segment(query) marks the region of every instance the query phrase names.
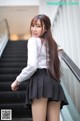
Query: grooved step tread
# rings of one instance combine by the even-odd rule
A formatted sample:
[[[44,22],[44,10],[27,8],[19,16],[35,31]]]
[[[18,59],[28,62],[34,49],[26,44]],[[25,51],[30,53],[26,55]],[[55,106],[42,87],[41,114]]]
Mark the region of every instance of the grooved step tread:
[[[0,93],[3,92],[7,91],[11,91],[11,85],[13,81],[14,80],[10,80],[10,81],[9,83],[8,78],[6,82],[6,78],[4,82],[0,82]],[[28,80],[25,81],[19,86],[18,91],[26,91],[27,87]]]
[[[22,67],[16,68],[18,67],[14,68],[0,68],[0,74],[19,74],[23,68]]]
[[[29,107],[25,108],[25,107],[24,103],[15,103],[13,104],[0,104],[0,110],[3,109],[11,109],[12,111],[12,115],[14,118],[19,117],[31,117],[32,113],[31,115],[31,111]]]
[[[15,62],[11,63],[12,62],[8,63],[0,63],[0,68],[11,68],[12,67],[13,68],[18,67],[16,68],[22,67],[23,68],[27,66],[27,65],[26,61],[25,63],[21,62],[23,63],[19,62]]]
[[[0,98],[1,96],[0,100],[0,104],[9,103],[24,103],[25,101],[26,95],[26,91],[19,91],[15,92],[11,91],[3,92],[4,91],[0,92]]]

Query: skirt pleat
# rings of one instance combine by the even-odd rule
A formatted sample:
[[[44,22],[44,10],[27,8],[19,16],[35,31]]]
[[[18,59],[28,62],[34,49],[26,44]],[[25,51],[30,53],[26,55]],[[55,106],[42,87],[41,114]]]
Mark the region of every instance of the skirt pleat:
[[[63,105],[68,105],[68,102],[65,96],[64,91],[60,83],[60,81],[56,81],[55,79],[50,76],[47,70],[48,69],[37,69],[37,70],[29,80],[28,82],[27,89],[26,98],[25,105],[28,106],[26,105],[30,106],[29,105],[31,106],[32,100],[35,99],[41,99],[39,98],[43,97],[48,99],[48,101],[61,101],[61,107],[62,109]]]

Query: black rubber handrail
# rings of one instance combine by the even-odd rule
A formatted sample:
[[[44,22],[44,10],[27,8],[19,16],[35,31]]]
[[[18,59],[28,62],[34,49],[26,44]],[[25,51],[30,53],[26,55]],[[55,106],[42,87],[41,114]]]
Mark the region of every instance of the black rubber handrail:
[[[76,79],[80,82],[80,69],[78,67],[72,60],[64,51],[60,51],[60,55],[63,60],[69,68],[74,75],[75,75]]]

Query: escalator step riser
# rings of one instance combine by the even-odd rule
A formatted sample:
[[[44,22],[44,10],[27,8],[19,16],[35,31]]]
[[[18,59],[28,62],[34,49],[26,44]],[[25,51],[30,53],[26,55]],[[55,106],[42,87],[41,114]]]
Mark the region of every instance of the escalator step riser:
[[[0,109],[8,109],[12,110],[12,115],[13,119],[15,117],[31,117],[32,113],[31,115],[31,111],[29,107],[25,108],[25,105],[23,104],[22,103],[18,105],[17,103],[15,104],[0,104]]]
[[[0,70],[0,74],[19,74],[23,68],[1,68]]]
[[[4,59],[6,60],[0,60],[0,63],[3,63],[1,62],[6,63],[16,63],[14,62],[19,63],[17,62],[21,63],[19,62],[23,63],[26,63],[28,61],[26,60],[19,59],[15,60],[8,60]]]
[[[0,91],[11,91],[11,86],[12,82],[16,79],[13,80],[13,78],[10,82],[5,80],[4,82],[0,82]],[[21,90],[25,91],[27,88],[28,80],[25,81],[20,85],[18,90],[23,91]]]
[[[4,83],[3,79],[4,80],[6,81],[7,78],[9,82],[9,80],[13,80],[19,75],[17,74],[0,74],[0,82],[3,82]]]
[[[2,58],[1,61],[22,61],[23,62],[28,60],[25,58],[19,58],[13,57],[15,58]]]
[[[8,92],[6,91],[11,91],[11,85],[14,80],[10,80],[10,83],[7,79],[7,82],[5,79],[4,83],[0,82],[0,92],[3,92],[1,91],[6,92],[4,91]],[[19,86],[19,87],[18,91],[26,91],[27,89],[28,80],[24,82]],[[5,81],[6,81],[6,82],[5,83]]]
[[[26,91],[20,91],[16,92],[8,91],[10,92],[6,91],[8,92],[0,92],[0,98],[1,96],[0,100],[0,104],[9,103],[24,103],[25,101],[26,95]]]

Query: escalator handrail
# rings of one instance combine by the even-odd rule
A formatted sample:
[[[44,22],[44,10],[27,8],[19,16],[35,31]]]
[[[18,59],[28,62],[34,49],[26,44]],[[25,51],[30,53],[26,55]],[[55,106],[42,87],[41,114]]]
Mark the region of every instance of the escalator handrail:
[[[6,25],[8,38],[10,38],[9,26],[8,23],[7,19],[4,19],[0,21],[0,23],[1,25],[4,21]]]
[[[60,56],[69,68],[74,75],[75,75],[76,79],[80,82],[80,69],[78,67],[72,60],[64,51],[60,51]]]

